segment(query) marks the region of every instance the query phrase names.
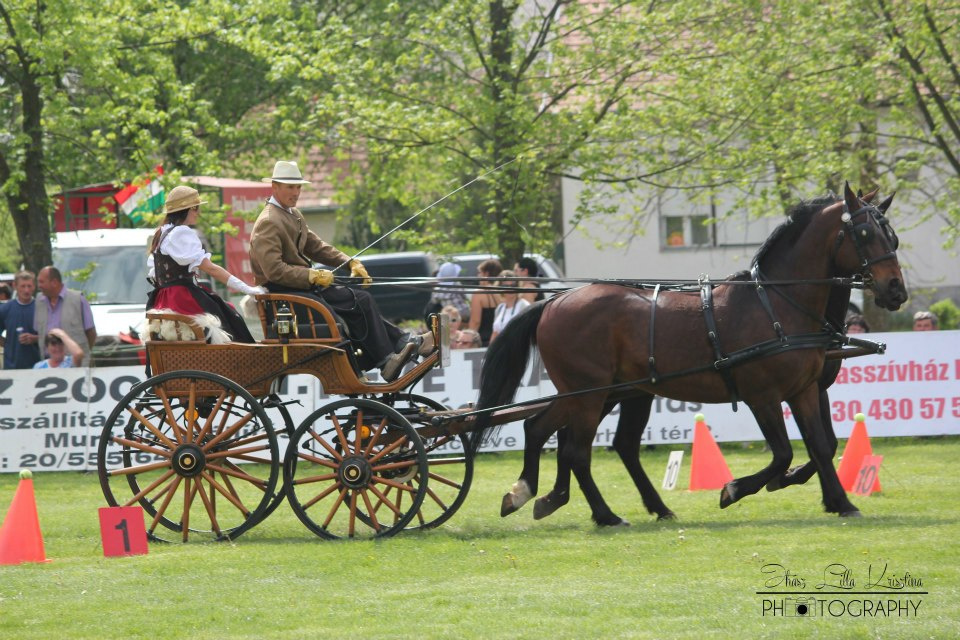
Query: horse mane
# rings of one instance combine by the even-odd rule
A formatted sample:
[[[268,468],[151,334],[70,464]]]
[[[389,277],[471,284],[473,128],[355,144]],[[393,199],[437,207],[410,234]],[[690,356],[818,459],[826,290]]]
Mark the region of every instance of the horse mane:
[[[751,266],[756,265],[777,245],[782,242],[791,244],[800,236],[815,214],[821,211],[828,206],[840,200],[836,194],[830,192],[822,196],[803,201],[791,207],[787,212],[787,219],[774,230],[757,251],[751,262]],[[741,274],[737,273],[733,278]]]

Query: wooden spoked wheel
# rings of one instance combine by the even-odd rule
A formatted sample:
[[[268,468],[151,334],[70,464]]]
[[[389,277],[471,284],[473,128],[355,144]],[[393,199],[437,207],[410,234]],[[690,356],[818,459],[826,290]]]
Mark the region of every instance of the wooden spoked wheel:
[[[291,507],[303,523],[318,536],[329,539],[388,537],[400,531],[416,516],[427,492],[427,482],[410,484],[409,480],[417,476],[428,478],[426,449],[413,427],[400,413],[383,403],[367,399],[348,399],[327,404],[308,416],[296,431],[287,450],[284,462],[284,482]]]
[[[105,498],[110,506],[141,506],[144,510],[148,536],[153,540],[186,542],[192,539],[234,539],[260,521],[275,498],[280,469],[280,456],[275,432],[261,404],[239,385],[218,375],[199,371],[175,371],[153,377],[133,387],[111,412],[99,441],[98,472]]]
[[[468,437],[462,435],[442,435],[423,439],[429,462],[429,485],[422,504],[415,517],[406,528],[410,529],[427,529],[436,527],[444,523],[461,507],[469,491],[473,477],[474,461],[468,446]],[[400,395],[391,405],[413,423],[417,422],[415,415],[423,410],[444,411],[449,408],[430,398],[414,394]],[[422,478],[417,475],[406,481],[409,486],[417,486]]]

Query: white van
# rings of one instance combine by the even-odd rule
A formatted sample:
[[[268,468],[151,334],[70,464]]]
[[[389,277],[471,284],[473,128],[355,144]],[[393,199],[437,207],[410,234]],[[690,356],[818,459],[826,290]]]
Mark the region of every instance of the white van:
[[[133,332],[139,334],[143,327],[147,296],[152,287],[147,281],[146,262],[150,243],[155,229],[100,229],[56,233],[53,245],[53,263],[62,273],[67,287],[84,293],[90,303],[98,335],[112,337]],[[76,273],[89,269],[89,278],[81,282],[74,277]]]

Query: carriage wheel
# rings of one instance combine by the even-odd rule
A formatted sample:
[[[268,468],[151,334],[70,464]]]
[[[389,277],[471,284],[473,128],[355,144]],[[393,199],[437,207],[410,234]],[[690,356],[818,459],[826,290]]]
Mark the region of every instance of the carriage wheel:
[[[280,455],[274,430],[262,406],[243,388],[222,376],[200,371],[175,371],[152,377],[132,388],[111,412],[99,441],[98,470],[103,493],[110,506],[141,506],[146,513],[148,535],[153,540],[187,542],[191,537],[203,539],[234,539],[260,521],[276,495],[275,491],[280,473]],[[174,396],[169,393],[168,381],[178,390]],[[164,529],[177,533],[168,535]]]
[[[473,455],[469,451],[467,435],[444,435],[423,439],[429,462],[429,486],[422,505],[408,529],[427,529],[436,527],[444,523],[461,507],[467,496],[472,482],[474,463]],[[417,412],[424,408],[435,411],[444,411],[449,408],[428,397],[412,394],[400,396],[392,406],[406,416],[410,411]],[[408,486],[418,486],[422,477],[419,474],[407,481]]]
[[[426,449],[413,427],[399,412],[380,402],[364,399],[332,402],[312,413],[296,431],[287,450],[284,463],[284,478],[288,500],[300,520],[317,535],[329,539],[387,537],[399,532],[415,517],[427,492],[427,482],[410,484],[408,480],[419,475],[428,478]]]

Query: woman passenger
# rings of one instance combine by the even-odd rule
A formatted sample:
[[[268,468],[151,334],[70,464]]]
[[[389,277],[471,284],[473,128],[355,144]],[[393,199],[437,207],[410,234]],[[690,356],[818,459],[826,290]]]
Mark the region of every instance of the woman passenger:
[[[248,285],[218,265],[211,262],[210,253],[205,251],[198,235],[193,228],[199,215],[200,205],[205,204],[196,189],[181,185],[171,190],[165,203],[166,218],[155,234],[147,261],[148,275],[156,288],[148,295],[147,309],[168,309],[176,313],[198,317],[203,325],[204,314],[211,314],[219,320],[222,329],[238,342],[255,342],[240,314],[216,293],[198,284],[195,279],[196,274],[201,271],[235,291],[250,295],[266,293],[266,289]]]

